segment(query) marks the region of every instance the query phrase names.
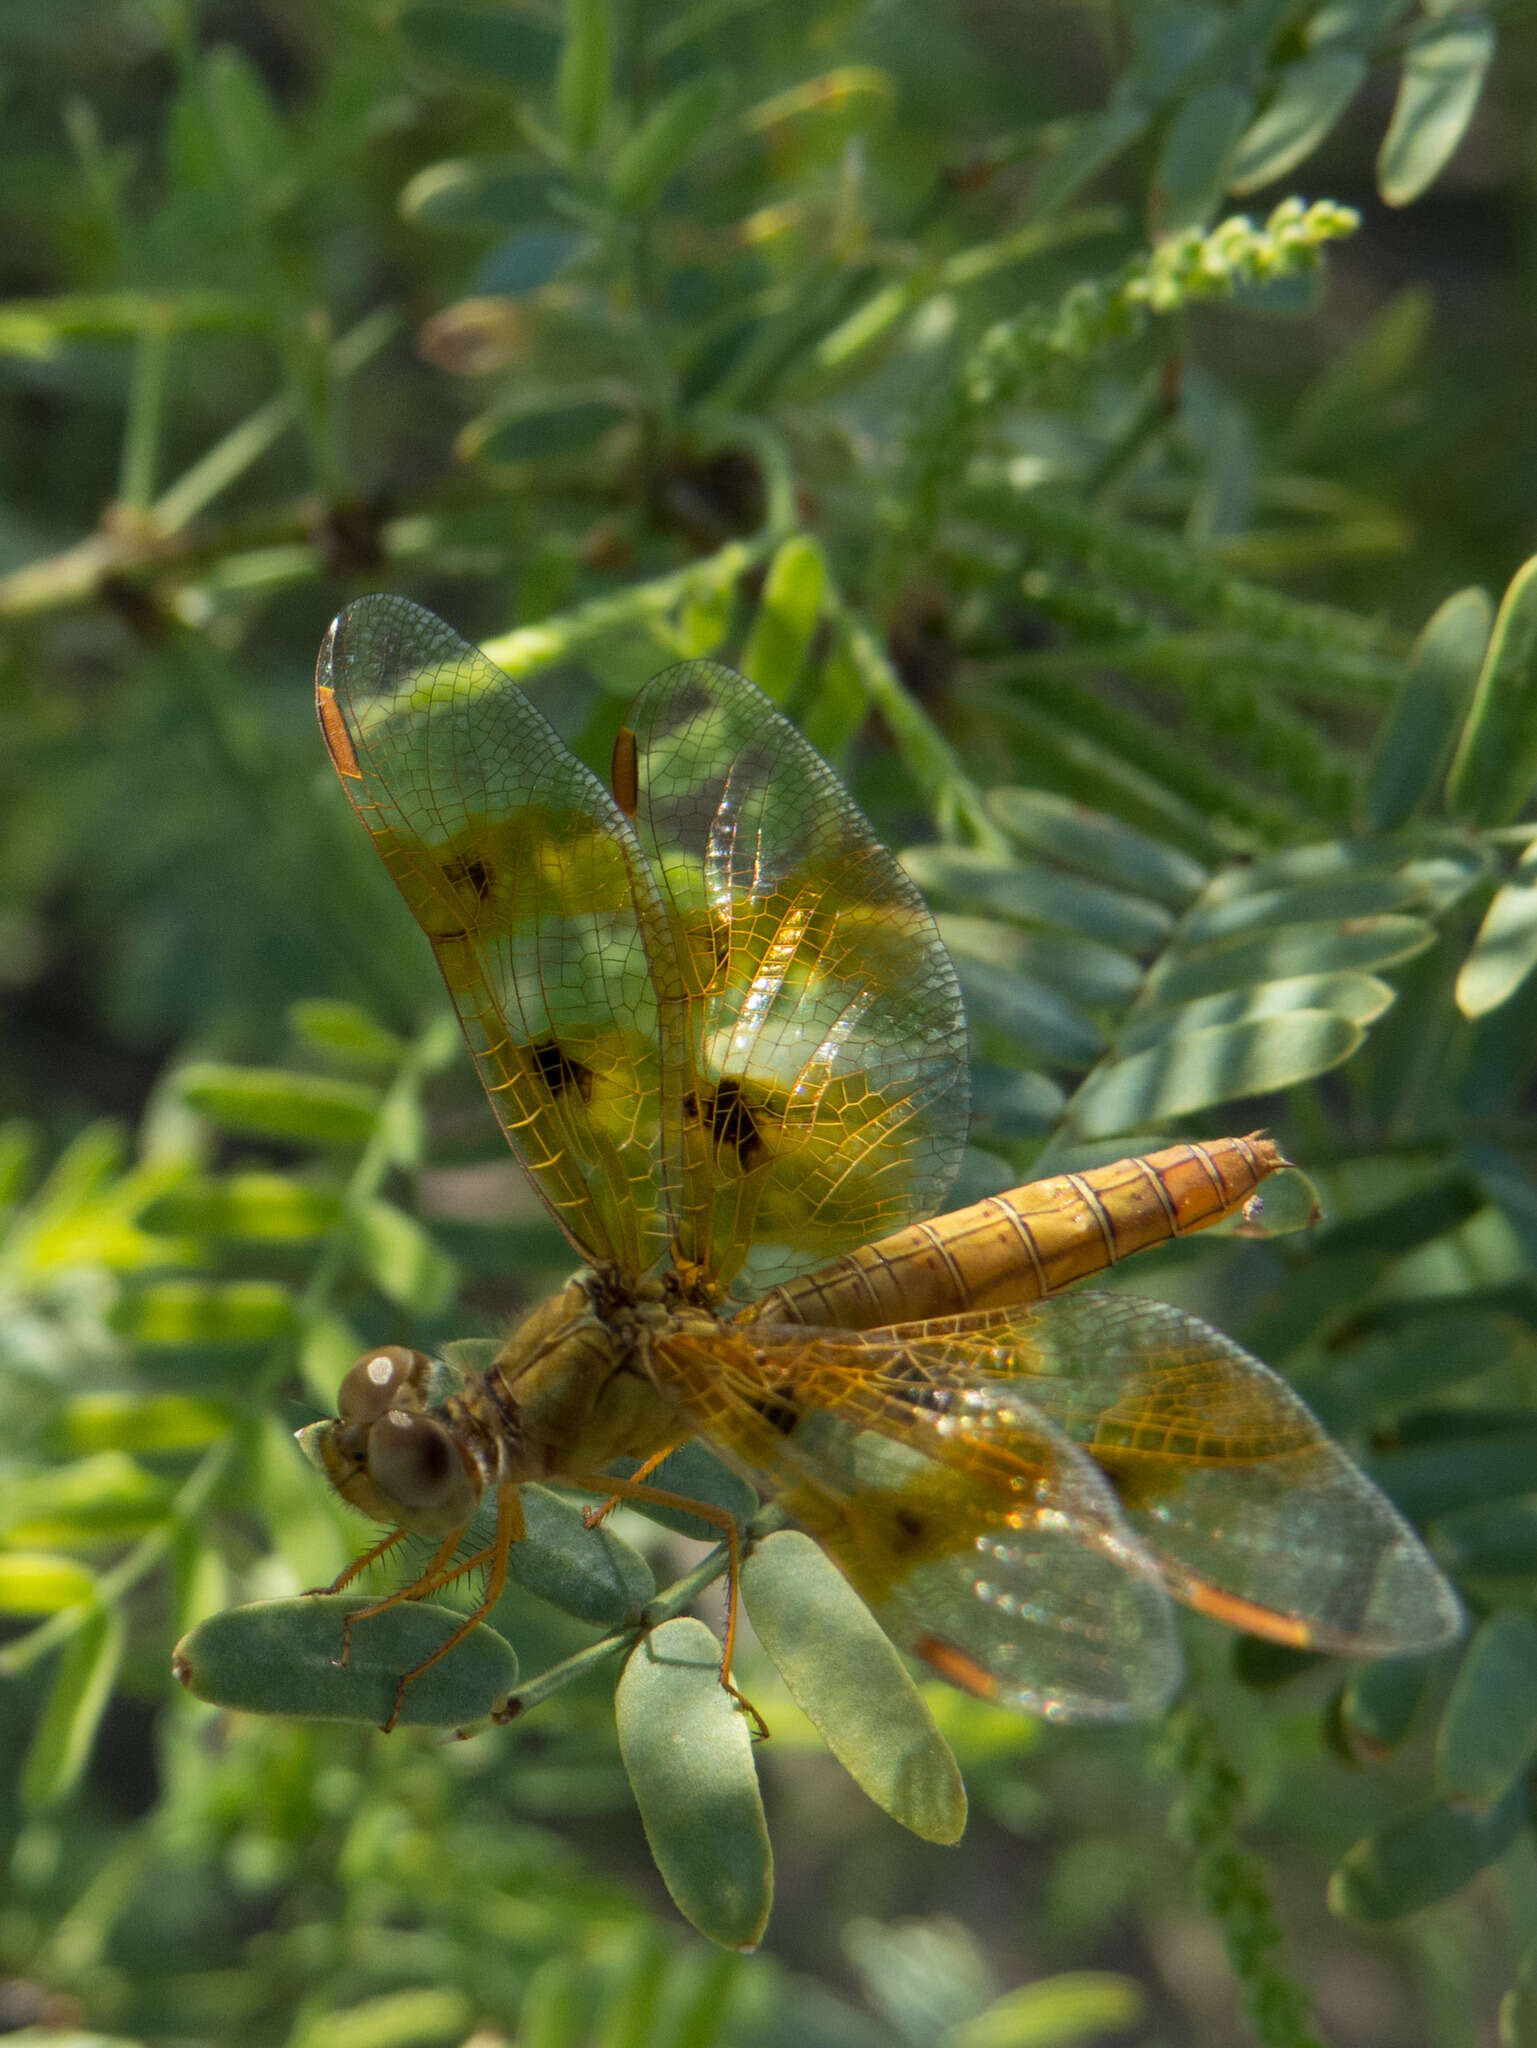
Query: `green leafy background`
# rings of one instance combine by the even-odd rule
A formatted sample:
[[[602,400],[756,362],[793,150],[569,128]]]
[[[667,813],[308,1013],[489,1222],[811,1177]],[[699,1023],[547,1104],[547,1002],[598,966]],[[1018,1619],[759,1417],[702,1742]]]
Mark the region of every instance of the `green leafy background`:
[[[519,2048],[1033,2048],[1116,2039],[1141,2048],[1477,2048],[1537,2042],[1537,1617],[1537,593],[1532,14],[1451,0],[774,0],[14,0],[0,21],[0,968],[6,1056],[0,1076],[0,2024],[34,2041]],[[1176,1246],[1114,1279],[1209,1314],[1291,1378],[1429,1538],[1469,1609],[1465,1642],[1435,1659],[1355,1668],[1187,1625],[1188,1689],[1157,1729],[1051,1730],[914,1680],[822,1557],[697,1448],[669,1476],[754,1531],[740,1680],[773,1732],[757,1749],[713,1677],[723,1558],[706,1525],[628,1513],[589,1531],[570,1499],[532,1488],[514,1586],[393,1737],[369,1725],[439,1612],[381,1617],[343,1677],[328,1650],[348,1603],[304,1604],[366,1541],[294,1445],[365,1342],[484,1343],[562,1277],[569,1260],[504,1152],[445,1017],[426,950],[349,814],[314,733],[307,677],[326,620],[367,588],[407,590],[484,644],[597,763],[635,686],[670,659],[716,652],[747,670],[834,761],[936,906],[967,991],[978,1099],[959,1198],[1178,1136],[1271,1126],[1318,1189],[1275,1187],[1271,1238]]]

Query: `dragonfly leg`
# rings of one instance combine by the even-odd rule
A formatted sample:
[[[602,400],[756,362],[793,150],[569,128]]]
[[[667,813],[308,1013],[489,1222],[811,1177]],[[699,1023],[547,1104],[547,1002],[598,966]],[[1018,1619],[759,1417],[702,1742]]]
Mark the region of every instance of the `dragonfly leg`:
[[[687,1438],[680,1438],[670,1442],[645,1460],[628,1479],[628,1484],[643,1482],[685,1442]],[[612,1493],[600,1506],[583,1510],[584,1525],[589,1529],[598,1527],[621,1501],[619,1493]]]
[[[372,1564],[403,1540],[408,1532],[403,1529],[398,1529],[377,1542],[354,1560],[328,1586],[307,1589],[307,1596],[321,1597],[337,1594],[359,1576]]]
[[[401,1676],[389,1716],[383,1725],[384,1733],[394,1730],[408,1686],[446,1655],[478,1625],[500,1597],[505,1586],[510,1548],[524,1533],[524,1518],[517,1486],[505,1483],[498,1491],[496,1528],[492,1543],[465,1563],[439,1575],[430,1590],[489,1560],[489,1574],[479,1603],[434,1651]],[[421,1597],[422,1581],[408,1590],[411,1597]]]
[[[423,1573],[418,1578],[368,1606],[347,1616],[343,1624],[341,1656],[335,1662],[344,1669],[350,1662],[351,1630],[358,1621],[370,1619],[404,1601],[419,1599],[442,1582],[441,1571],[453,1557],[466,1531],[462,1526],[446,1538]]]
[[[740,1539],[735,1520],[727,1511],[715,1505],[639,1483],[642,1466],[632,1478],[622,1480],[568,1476],[566,1484],[597,1492],[608,1486],[613,1494],[609,1507],[622,1499],[683,1510],[719,1530],[728,1550],[727,1616],[720,1673],[720,1685],[748,1719],[755,1740],[767,1740],[769,1731],[760,1713],[732,1682],[730,1674],[736,1634],[739,1603]]]

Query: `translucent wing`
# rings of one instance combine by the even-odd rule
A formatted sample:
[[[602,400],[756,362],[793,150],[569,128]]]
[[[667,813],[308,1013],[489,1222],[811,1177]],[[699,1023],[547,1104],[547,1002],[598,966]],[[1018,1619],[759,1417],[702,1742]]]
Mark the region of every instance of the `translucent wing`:
[[[518,687],[430,612],[396,596],[371,596],[346,607],[325,637],[317,671],[317,702],[326,743],[345,788],[436,955],[485,1087],[510,1142],[571,1241],[585,1255],[641,1271],[665,1250],[667,1234],[658,1183],[657,1005],[642,938],[647,913],[662,930],[660,905],[633,831],[601,783],[572,756]]]
[[[720,665],[696,661],[661,673],[642,690],[633,708],[635,827],[658,875],[683,976],[682,1001],[663,1006],[664,1055],[680,1074],[677,1100],[664,1105],[681,1257],[750,1294],[936,1209],[958,1168],[967,1122],[966,1036],[957,981],[926,906],[831,771],[753,685]]]
[[[757,1330],[664,1338],[654,1347],[654,1368],[663,1387],[699,1432],[766,1482],[796,1521],[823,1544],[893,1635],[947,1679],[983,1696],[1063,1721],[1120,1719],[1157,1712],[1178,1684],[1180,1660],[1169,1604],[1155,1566],[1122,1518],[1112,1491],[1090,1460],[1016,1393],[1000,1389],[979,1402],[918,1364],[900,1341]]]
[[[1462,1616],[1453,1592],[1414,1533],[1281,1378],[1216,1330],[1170,1305],[1110,1294],[1079,1293],[1027,1307],[909,1324],[877,1336],[900,1343],[918,1382],[981,1413],[1024,1399],[1092,1458],[1110,1481],[1125,1517],[1177,1598],[1232,1626],[1297,1646],[1371,1656],[1429,1651],[1457,1636]]]

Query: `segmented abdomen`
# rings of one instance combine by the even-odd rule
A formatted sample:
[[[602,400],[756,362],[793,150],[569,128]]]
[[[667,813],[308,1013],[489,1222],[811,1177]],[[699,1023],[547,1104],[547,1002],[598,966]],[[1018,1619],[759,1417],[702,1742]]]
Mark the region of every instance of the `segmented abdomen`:
[[[1020,1304],[1044,1297],[1145,1247],[1207,1227],[1245,1205],[1265,1178],[1286,1163],[1273,1141],[1258,1135],[1183,1144],[1081,1173],[1063,1174],[1024,1185],[937,1219],[914,1225],[768,1292],[744,1311],[740,1321],[863,1329]]]

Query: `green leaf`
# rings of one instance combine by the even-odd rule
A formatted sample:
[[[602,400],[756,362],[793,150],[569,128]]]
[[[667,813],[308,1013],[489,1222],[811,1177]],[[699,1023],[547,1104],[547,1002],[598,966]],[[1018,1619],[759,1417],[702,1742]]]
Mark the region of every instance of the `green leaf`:
[[[523,93],[535,89],[553,74],[557,42],[550,28],[535,15],[502,5],[492,8],[447,4],[442,0],[420,0],[400,10],[394,25],[409,54],[424,64],[464,76],[473,83],[510,86]]]
[[[1193,94],[1177,111],[1164,138],[1152,184],[1148,211],[1156,234],[1163,235],[1205,229],[1215,216],[1227,183],[1232,153],[1250,118],[1253,103],[1248,93],[1227,82],[1220,82]]]
[[[580,1619],[609,1629],[636,1624],[656,1589],[650,1568],[638,1552],[604,1525],[587,1529],[580,1509],[540,1485],[525,1485],[520,1491],[526,1526],[525,1538],[511,1547],[509,1575],[529,1592]]]
[[[980,1036],[992,1031],[1014,1051],[1077,1070],[1091,1065],[1104,1048],[1104,1038],[1097,1026],[1076,1011],[1043,982],[1003,967],[961,955],[954,962],[972,1030]]]
[[[724,1510],[744,1531],[760,1507],[754,1490],[697,1438],[670,1455],[642,1484]],[[716,1542],[722,1539],[721,1528],[681,1509],[641,1502],[627,1503],[647,1518],[697,1541]],[[626,1478],[637,1468],[637,1459],[614,1459],[611,1470]]]
[[[109,1451],[171,1453],[202,1449],[223,1437],[231,1427],[228,1410],[184,1394],[166,1393],[147,1396],[103,1390],[75,1395],[63,1404],[53,1419],[48,1432],[49,1447],[61,1455]]]
[[[50,1696],[29,1745],[21,1771],[20,1790],[23,1809],[35,1815],[64,1802],[75,1791],[89,1761],[98,1726],[112,1696],[127,1637],[121,1610],[100,1608],[89,1613],[63,1653]]]
[[[1502,601],[1448,779],[1447,796],[1452,810],[1484,826],[1511,822],[1526,804],[1537,769],[1537,557],[1530,558],[1514,576]]]
[[[288,1022],[295,1035],[314,1052],[339,1064],[354,1065],[368,1069],[393,1069],[407,1053],[404,1041],[359,1005],[342,1000],[317,998],[299,1000],[289,1006]]]
[[[901,1658],[860,1597],[810,1537],[785,1529],[757,1543],[742,1569],[742,1595],[756,1633],[798,1705],[820,1731],[834,1755],[876,1805],[921,1838],[942,1843],[958,1842],[966,1823],[966,1797],[958,1766]]]
[[[1537,1575],[1537,1500],[1507,1501],[1479,1501],[1437,1519],[1431,1532],[1431,1547],[1437,1560],[1450,1575],[1493,1578]]]
[[[1482,15],[1461,9],[1442,20],[1427,22],[1410,41],[1390,122],[1377,159],[1377,189],[1387,205],[1402,206],[1416,198],[1430,185],[1457,148],[1475,110],[1495,46],[1494,25]]]
[[[1431,1663],[1424,1657],[1384,1658],[1358,1668],[1346,1686],[1341,1703],[1341,1725],[1352,1754],[1365,1763],[1386,1757],[1405,1741],[1428,1685]]]
[[[1064,1091],[1054,1080],[1043,1074],[997,1066],[982,1060],[973,1060],[971,1069],[973,1130],[979,1137],[1005,1141],[1036,1138],[1051,1132],[1067,1103]]]
[[[412,177],[399,194],[398,209],[404,219],[439,232],[480,236],[506,232],[512,225],[550,222],[549,199],[555,184],[549,169],[533,157],[511,156],[443,160],[423,168]]]
[[[1332,920],[1285,927],[1190,954],[1174,950],[1157,963],[1147,981],[1147,995],[1164,1007],[1213,993],[1305,974],[1368,972],[1409,960],[1435,942],[1435,928],[1420,918],[1388,914],[1359,920],[1344,928]]]
[[[1377,1451],[1363,1461],[1370,1475],[1408,1519],[1421,1523],[1481,1501],[1522,1495],[1530,1490],[1537,1463],[1537,1429],[1509,1425],[1501,1429]]]
[[[772,1860],[747,1719],[720,1684],[721,1645],[701,1621],[680,1617],[664,1623],[644,1637],[627,1660],[614,1697],[620,1749],[654,1859],[678,1910],[703,1934],[727,1947],[748,1951],[760,1942],[772,1905]]]
[[[569,457],[590,449],[607,433],[630,418],[627,408],[611,400],[595,398],[545,403],[536,401],[493,413],[464,427],[455,446],[463,458],[512,463]]]
[[[1456,981],[1456,999],[1459,1010],[1470,1019],[1480,1017],[1504,1005],[1517,991],[1537,964],[1537,844],[1527,848],[1511,880],[1496,891]]]
[[[1537,1620],[1517,1609],[1505,1609],[1484,1620],[1468,1645],[1440,1723],[1436,1752],[1436,1787],[1443,1797],[1486,1813],[1503,1798],[1537,1753]]]
[[[1367,803],[1369,821],[1376,830],[1388,831],[1404,823],[1429,797],[1451,749],[1456,731],[1467,709],[1488,644],[1493,618],[1493,603],[1484,590],[1472,586],[1447,597],[1422,629],[1411,655],[1405,683],[1379,741],[1368,784]]]
[[[1213,1025],[1170,1039],[1095,1071],[1072,1100],[1068,1120],[1076,1136],[1104,1136],[1156,1126],[1172,1117],[1283,1088],[1327,1070],[1350,1056],[1365,1035],[1350,1019],[1324,1011],[1304,1010],[1244,1023]]]
[[[1207,883],[1209,871],[1187,854],[1120,821],[1049,791],[1018,788],[995,788],[989,792],[988,807],[999,826],[1021,846],[1114,887],[1154,898],[1181,911]]]
[[[388,1300],[423,1317],[438,1314],[453,1300],[458,1278],[452,1261],[427,1231],[408,1214],[379,1197],[360,1208],[353,1217],[353,1238],[361,1265]]]
[[[1423,896],[1413,877],[1394,872],[1303,881],[1272,888],[1255,888],[1217,900],[1209,899],[1194,905],[1180,925],[1178,944],[1182,952],[1227,942],[1259,929],[1275,930],[1304,923],[1328,921],[1341,925],[1390,911],[1423,907]]]
[[[337,1193],[277,1173],[250,1172],[184,1182],[152,1200],[139,1214],[140,1226],[155,1233],[280,1245],[312,1242],[334,1227],[342,1215],[342,1201]]]
[[[109,1313],[110,1327],[137,1345],[175,1349],[194,1346],[262,1344],[289,1333],[295,1323],[295,1307],[288,1290],[275,1283],[255,1280],[222,1282],[187,1279],[165,1279],[127,1292]]]
[[[1329,1350],[1321,1370],[1307,1377],[1305,1394],[1327,1428],[1336,1433],[1351,1431],[1414,1407],[1460,1380],[1511,1365],[1515,1350],[1515,1326],[1511,1317],[1461,1303],[1437,1307],[1427,1303],[1422,1311],[1350,1347]]]
[[[92,1602],[97,1584],[93,1572],[72,1559],[43,1553],[0,1550],[0,1613],[15,1615],[44,1615]]]
[[[235,1134],[312,1145],[361,1145],[372,1135],[379,1104],[378,1091],[359,1083],[281,1070],[197,1062],[183,1067],[173,1077],[180,1098],[220,1128]]]
[[[1501,2001],[1498,2018],[1498,2035],[1500,2048],[1537,2048],[1537,1955],[1530,1950],[1522,1961],[1514,1984]]]
[[[1525,1787],[1518,1785],[1491,1812],[1481,1814],[1436,1803],[1406,1813],[1351,1848],[1331,1876],[1327,1895],[1331,1909],[1342,1917],[1368,1923],[1390,1920],[1429,1905],[1457,1891],[1510,1846],[1527,1818]]]
[[[199,1624],[176,1645],[172,1669],[181,1683],[203,1701],[239,1711],[382,1726],[391,1711],[400,1677],[439,1648],[463,1618],[447,1608],[407,1601],[354,1627],[348,1665],[339,1666],[344,1619],[372,1604],[364,1597],[324,1595],[262,1602],[227,1610]],[[515,1687],[518,1662],[509,1644],[483,1623],[406,1688],[399,1724],[454,1727],[484,1719]]]
[[[1060,209],[1146,130],[1149,117],[1144,108],[1128,103],[1103,113],[1073,118],[1057,125],[1064,138],[1035,178],[1029,194],[1028,217],[1034,221]]]
[[[1044,928],[1031,928],[954,914],[941,914],[937,920],[941,935],[953,958],[964,958],[1024,974],[1050,988],[1067,1001],[1094,1007],[1122,1007],[1136,995],[1144,976],[1140,963],[1126,953],[1068,932]]]
[[[1281,71],[1273,99],[1240,139],[1228,164],[1227,190],[1242,195],[1281,177],[1310,155],[1334,126],[1365,79],[1369,68],[1366,58],[1354,51],[1331,49],[1302,58]]]
[[[1232,989],[1169,1008],[1140,1009],[1116,1037],[1116,1051],[1120,1058],[1208,1026],[1271,1018],[1302,1010],[1324,1011],[1343,1017],[1364,1028],[1376,1020],[1394,1001],[1392,986],[1368,974],[1341,972],[1298,976]]]
[[[71,1548],[138,1537],[163,1519],[174,1492],[169,1482],[153,1477],[121,1450],[104,1450],[89,1456],[35,1471],[8,1474],[0,1500],[0,1526],[9,1544],[26,1549]]]
[[[1146,1995],[1135,1979],[1111,1972],[1076,1971],[1041,1979],[1005,1994],[974,2017],[945,2031],[941,2048],[1073,2048],[1073,2044],[1098,2042],[1106,2034],[1123,2032],[1138,2026],[1146,2016]]]
[[[563,135],[573,156],[579,161],[590,155],[598,142],[608,109],[611,88],[612,28],[608,0],[564,0],[565,36],[559,63],[557,93]]]
[[[815,635],[826,582],[826,562],[816,542],[803,535],[793,535],[780,546],[770,564],[756,617],[742,651],[739,667],[775,704],[787,703],[804,666]]]
[[[898,858],[919,888],[985,907],[1023,922],[1057,925],[1112,946],[1137,951],[1161,944],[1173,928],[1173,916],[1161,905],[1138,895],[1056,872],[1037,862],[1007,862],[977,849],[926,844],[904,850]]]
[[[321,2010],[301,2019],[284,2048],[441,2048],[469,2039],[478,2008],[467,1992],[455,1987],[419,1986],[364,1998],[342,2010]]]
[[[670,178],[683,167],[701,139],[723,112],[729,90],[730,80],[719,73],[688,80],[664,98],[616,152],[609,174],[609,190],[620,212],[640,212],[655,204]],[[744,663],[744,672],[757,681],[756,673]]]

